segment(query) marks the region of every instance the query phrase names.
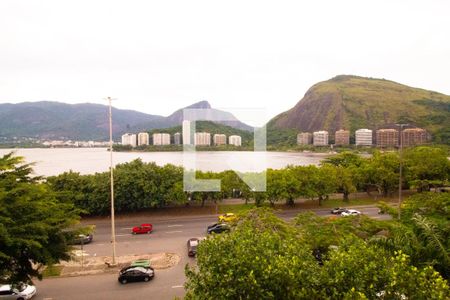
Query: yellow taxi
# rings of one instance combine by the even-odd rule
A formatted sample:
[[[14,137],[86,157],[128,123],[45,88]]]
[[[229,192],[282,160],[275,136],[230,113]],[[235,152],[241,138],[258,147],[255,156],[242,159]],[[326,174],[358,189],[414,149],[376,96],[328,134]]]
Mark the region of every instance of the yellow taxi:
[[[228,222],[232,222],[237,220],[237,216],[233,213],[226,213],[224,214],[219,216],[218,221],[219,219],[219,222],[227,223]]]

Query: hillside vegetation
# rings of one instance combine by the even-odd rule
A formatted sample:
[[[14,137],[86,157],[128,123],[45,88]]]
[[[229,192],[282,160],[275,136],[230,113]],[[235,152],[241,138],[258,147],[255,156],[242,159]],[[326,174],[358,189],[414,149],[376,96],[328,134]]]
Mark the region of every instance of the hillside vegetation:
[[[360,128],[367,128],[375,130],[382,127],[390,127],[399,122],[409,124],[427,129],[432,135],[434,141],[438,143],[450,143],[450,96],[432,91],[411,87],[387,80],[344,75],[340,75],[329,80],[316,84],[309,89],[303,98],[291,109],[273,118],[268,124],[268,132],[275,136],[286,133],[285,129],[294,129],[298,131],[306,131],[327,130],[333,133],[341,128],[350,130],[354,135],[354,131]],[[269,136],[267,141],[277,140]],[[291,141],[296,141],[291,137]]]
[[[109,136],[108,106],[88,103],[78,104],[70,104],[46,101],[28,102],[14,104],[0,104],[0,144],[19,138],[52,139],[95,140],[107,140]],[[113,120],[113,133],[115,139],[119,139],[122,134],[128,132],[138,132],[158,128],[167,128],[181,124],[183,117],[183,109],[179,109],[167,117],[156,115],[152,115],[131,110],[127,110],[112,108]],[[219,120],[229,120],[217,122],[236,128],[247,130],[252,130],[250,126],[241,122],[229,112],[215,109],[206,101],[201,101],[186,107],[192,109],[209,109],[214,117]]]

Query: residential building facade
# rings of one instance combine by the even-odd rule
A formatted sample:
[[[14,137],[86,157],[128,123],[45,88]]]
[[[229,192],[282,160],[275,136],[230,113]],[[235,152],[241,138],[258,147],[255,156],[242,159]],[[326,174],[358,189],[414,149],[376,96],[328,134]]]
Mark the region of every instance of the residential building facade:
[[[195,133],[195,145],[202,146],[210,146],[211,144],[211,134],[206,132],[199,132]]]
[[[174,134],[174,144],[176,145],[180,145],[181,143],[181,134],[178,132]]]
[[[227,138],[225,134],[214,134],[213,139],[214,146],[215,145],[226,145],[227,143]]]
[[[350,143],[350,132],[347,130],[342,130],[342,129],[335,132],[335,145],[349,145]]]
[[[397,147],[399,144],[399,135],[398,130],[394,129],[380,129],[376,131],[376,141],[377,147]]]
[[[154,133],[152,137],[153,137],[153,145],[170,145],[170,134],[166,133]]]
[[[304,132],[297,134],[297,144],[299,145],[303,145],[312,144],[313,139],[313,135],[311,133],[307,132]]]
[[[138,144],[139,146],[144,145],[149,145],[149,134],[145,132],[142,132],[138,134]]]
[[[359,129],[355,131],[355,144],[358,146],[372,146],[373,144],[373,134],[372,130],[368,129]]]
[[[136,134],[126,133],[121,137],[122,145],[129,145],[133,147],[136,147],[137,145],[137,139]]]
[[[233,135],[229,136],[229,144],[232,145],[236,146],[240,146],[242,145],[242,141],[241,136],[236,135]]]
[[[425,130],[421,128],[407,128],[402,131],[402,145],[406,147],[411,146],[426,144],[428,140],[428,136],[426,130]]]
[[[328,146],[329,142],[329,136],[328,131],[318,131],[313,133],[313,142],[314,146]]]

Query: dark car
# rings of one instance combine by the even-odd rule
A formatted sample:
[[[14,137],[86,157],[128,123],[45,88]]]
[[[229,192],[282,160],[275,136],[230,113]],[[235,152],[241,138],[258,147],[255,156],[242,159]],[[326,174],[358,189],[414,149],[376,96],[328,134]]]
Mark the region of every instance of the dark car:
[[[84,234],[80,234],[74,238],[71,242],[71,244],[73,244],[78,245],[91,243],[93,239],[93,235],[91,234],[86,235]]]
[[[126,267],[122,269],[119,273],[118,281],[123,284],[130,282],[144,281],[146,282],[154,278],[154,269],[151,267],[133,267],[129,266],[131,267]]]
[[[197,247],[200,241],[198,238],[192,238],[187,241],[188,256],[192,257],[196,255],[197,249]]]
[[[208,234],[215,233],[220,233],[230,231],[230,228],[228,224],[222,223],[215,223],[217,224],[213,224],[209,226],[208,225],[207,232]]]
[[[336,214],[338,215],[342,213],[343,212],[347,211],[347,209],[346,208],[336,207],[338,208],[333,208],[331,211],[332,214]]]

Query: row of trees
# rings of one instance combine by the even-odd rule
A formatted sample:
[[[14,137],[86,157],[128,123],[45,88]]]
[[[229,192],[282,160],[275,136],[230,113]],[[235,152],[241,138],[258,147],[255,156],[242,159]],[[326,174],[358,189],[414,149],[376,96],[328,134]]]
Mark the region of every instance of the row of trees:
[[[265,209],[256,209],[241,217],[229,233],[214,235],[200,243],[197,253],[197,267],[186,266],[187,292],[186,299],[448,299],[450,295],[448,282],[450,266],[448,258],[450,235],[450,221],[447,216],[450,206],[450,195],[443,193],[421,193],[405,201],[401,220],[379,221],[363,216],[343,218],[323,218],[311,213],[300,214],[290,223],[284,222]],[[396,209],[390,209],[390,213],[396,216]]]
[[[221,192],[198,192],[188,193],[183,191],[183,169],[169,164],[161,167],[153,163],[144,163],[140,160],[118,165],[115,169],[115,208],[118,212],[139,210],[149,208],[198,202],[203,205],[208,201],[219,201],[225,198],[238,196],[248,200],[253,199],[258,206],[268,201],[271,205],[284,200],[287,204],[294,205],[294,200],[301,197],[318,200],[320,205],[330,194],[338,192],[343,194],[343,199],[348,200],[350,194],[358,191],[377,192],[385,196],[398,189],[400,160],[396,152],[381,153],[376,151],[371,157],[365,158],[351,152],[345,152],[325,160],[321,166],[289,166],[280,170],[269,169],[265,172],[267,183],[266,192],[254,192],[234,171],[226,171],[218,173],[197,171],[197,179],[221,179]],[[107,214],[109,210],[109,174],[105,172],[92,175],[82,175],[72,172],[68,172],[48,179],[49,184],[57,191],[62,199],[69,199],[88,214]],[[405,151],[404,159],[404,187],[416,188],[420,191],[447,184],[450,174],[450,163],[446,156],[446,152],[438,148],[419,147]],[[247,173],[240,175],[248,178],[261,174]]]

